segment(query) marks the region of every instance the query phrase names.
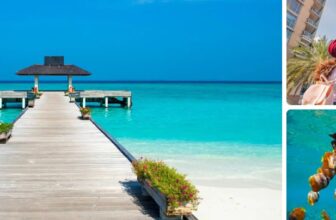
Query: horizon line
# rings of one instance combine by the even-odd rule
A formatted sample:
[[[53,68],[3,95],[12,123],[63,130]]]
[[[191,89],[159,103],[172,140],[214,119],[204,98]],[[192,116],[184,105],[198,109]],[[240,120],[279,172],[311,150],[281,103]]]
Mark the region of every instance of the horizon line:
[[[104,84],[109,83],[230,83],[234,84],[243,83],[250,84],[248,83],[263,84],[280,84],[282,83],[281,79],[280,81],[237,81],[227,80],[229,81],[221,80],[169,80],[74,80],[73,83],[100,83]],[[0,83],[33,83],[33,80],[0,80]],[[67,83],[67,80],[39,80],[40,83]]]

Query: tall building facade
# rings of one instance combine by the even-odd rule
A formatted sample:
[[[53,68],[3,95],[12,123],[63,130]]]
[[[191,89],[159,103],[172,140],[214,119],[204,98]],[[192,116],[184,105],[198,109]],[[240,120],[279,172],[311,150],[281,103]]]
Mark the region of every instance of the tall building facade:
[[[325,4],[326,0],[287,0],[287,44],[288,50],[299,45],[309,46],[314,40],[323,11]]]

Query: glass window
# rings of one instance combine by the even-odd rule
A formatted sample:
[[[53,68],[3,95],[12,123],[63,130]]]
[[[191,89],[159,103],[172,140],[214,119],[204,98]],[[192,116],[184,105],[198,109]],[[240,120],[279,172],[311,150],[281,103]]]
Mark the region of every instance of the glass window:
[[[287,4],[289,9],[290,9],[294,12],[298,14],[300,12],[301,8],[301,4],[296,0],[287,0]]]
[[[292,31],[288,29],[287,30],[287,43],[289,41],[292,35],[293,31]]]
[[[287,26],[293,28],[294,28],[295,24],[296,24],[296,20],[297,20],[296,16],[295,16],[292,14],[288,12],[287,13]]]

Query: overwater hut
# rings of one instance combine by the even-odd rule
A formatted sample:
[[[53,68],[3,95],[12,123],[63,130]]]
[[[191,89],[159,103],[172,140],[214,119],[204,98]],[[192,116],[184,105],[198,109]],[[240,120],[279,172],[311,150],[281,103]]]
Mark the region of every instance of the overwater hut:
[[[17,75],[26,76],[34,76],[34,91],[38,91],[39,89],[39,76],[67,76],[68,83],[68,87],[67,89],[70,93],[73,89],[73,87],[72,80],[73,76],[87,76],[91,75],[91,73],[75,65],[65,65],[64,62],[64,56],[45,56],[43,65],[39,64],[36,64],[25,68],[17,72]]]

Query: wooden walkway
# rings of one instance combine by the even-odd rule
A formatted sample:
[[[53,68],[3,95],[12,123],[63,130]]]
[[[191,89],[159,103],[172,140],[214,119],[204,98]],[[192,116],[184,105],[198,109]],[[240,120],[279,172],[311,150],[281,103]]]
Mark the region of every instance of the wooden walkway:
[[[35,107],[30,109],[16,122],[12,137],[7,144],[0,145],[0,219],[77,219],[157,219],[158,209],[153,200],[141,196],[140,186],[131,170],[131,164],[113,144],[89,121],[79,120],[80,113],[76,105],[69,102],[69,98],[60,92],[45,92],[41,98],[36,101]]]

